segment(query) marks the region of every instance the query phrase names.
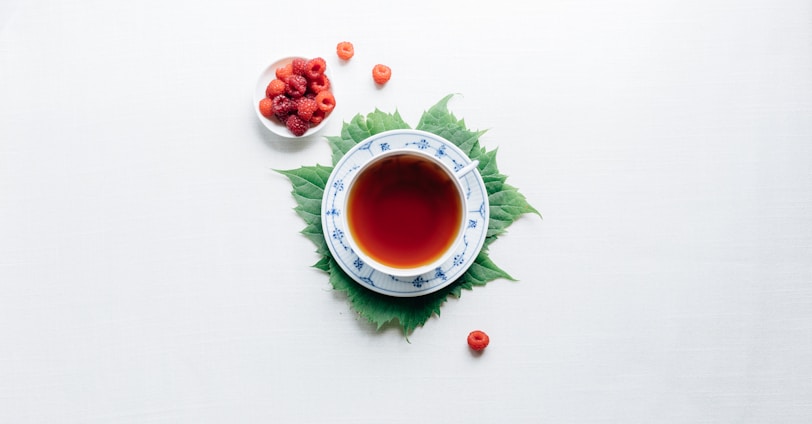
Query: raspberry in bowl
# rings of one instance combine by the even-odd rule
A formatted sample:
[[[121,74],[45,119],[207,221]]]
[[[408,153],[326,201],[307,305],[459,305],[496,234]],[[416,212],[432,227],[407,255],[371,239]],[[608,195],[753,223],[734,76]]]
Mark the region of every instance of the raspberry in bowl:
[[[272,63],[262,72],[257,81],[253,95],[254,107],[258,117],[265,127],[277,135],[287,138],[297,138],[314,134],[323,128],[334,110],[336,103],[331,78],[325,60],[321,57],[289,56]]]

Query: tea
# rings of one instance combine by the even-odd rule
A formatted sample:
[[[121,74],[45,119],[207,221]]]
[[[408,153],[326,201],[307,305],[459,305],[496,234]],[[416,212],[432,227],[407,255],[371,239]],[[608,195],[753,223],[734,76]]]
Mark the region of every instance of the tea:
[[[454,243],[460,230],[463,205],[454,179],[442,168],[428,159],[414,154],[396,154],[380,160],[360,172],[348,196],[347,211],[348,227],[356,243],[368,256],[384,265],[395,268],[412,268],[426,265],[440,258]]]

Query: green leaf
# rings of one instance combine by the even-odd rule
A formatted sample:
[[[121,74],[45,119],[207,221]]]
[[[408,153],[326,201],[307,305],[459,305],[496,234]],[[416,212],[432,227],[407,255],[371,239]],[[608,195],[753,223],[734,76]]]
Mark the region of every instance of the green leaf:
[[[481,251],[476,260],[471,266],[463,277],[463,280],[475,286],[480,286],[496,279],[506,279],[512,281],[516,280],[506,272],[497,266],[488,256],[486,251]]]
[[[446,300],[447,294],[443,291],[417,297],[393,297],[377,293],[363,287],[346,275],[334,260],[330,260],[330,282],[334,289],[346,293],[351,306],[362,316],[375,325],[378,330],[387,325],[398,325],[407,334],[423,324],[434,314],[440,315],[440,307]]]
[[[332,261],[332,257],[329,255],[325,255],[321,257],[321,258],[317,263],[313,265],[313,267],[323,271],[325,272],[329,272],[330,270],[330,262]]]
[[[316,245],[317,253],[324,256],[330,255],[323,233],[321,221],[321,204],[326,183],[333,168],[317,165],[303,167],[293,170],[276,170],[291,181],[293,188],[292,194],[297,204],[294,209],[299,216],[303,218],[307,225],[301,233]]]
[[[293,186],[293,193],[299,206],[317,214],[320,214],[321,201],[326,183],[329,178],[333,168],[319,165],[314,166],[306,166],[293,170],[278,170],[276,171],[288,177]]]
[[[436,292],[422,296],[405,298],[388,296],[371,291],[357,283],[342,270],[329,253],[321,225],[321,203],[326,184],[333,167],[308,166],[293,170],[277,171],[289,178],[293,186],[293,196],[297,204],[294,209],[307,225],[301,233],[314,243],[322,259],[312,266],[328,273],[330,283],[335,290],[345,293],[351,307],[378,329],[395,324],[406,334],[422,326],[433,316],[439,316],[441,307],[450,296],[459,298],[462,292],[498,279],[515,281],[513,277],[496,265],[488,256],[488,248],[521,214],[540,214],[516,188],[506,183],[507,176],[499,172],[496,159],[496,150],[489,151],[480,146],[479,139],[485,132],[469,130],[464,121],[455,117],[447,107],[453,95],[448,95],[423,113],[416,129],[430,132],[445,138],[461,148],[470,158],[479,160],[478,168],[485,184],[489,200],[490,218],[484,246],[469,269],[452,284]],[[366,116],[359,114],[343,124],[340,136],[328,136],[327,140],[331,149],[333,166],[355,145],[373,135],[389,130],[410,128],[397,111],[390,114],[377,109]]]
[[[516,280],[496,265],[487,255],[487,249],[483,248],[477,257],[475,261],[466,272],[455,283],[450,286],[452,290],[449,294],[456,297],[461,297],[461,289],[471,290],[475,286],[483,286],[489,282],[500,278],[512,281]]]
[[[501,191],[489,195],[490,217],[487,237],[501,235],[519,216],[529,213],[534,213],[540,215],[538,211],[529,204],[524,196],[515,188],[504,183]]]
[[[507,177],[499,173],[496,161],[496,150],[488,152],[484,152],[478,156],[479,163],[478,168],[485,184],[488,193],[496,193],[502,190],[503,185]]]
[[[329,256],[330,252],[325,239],[323,235],[323,229],[320,223],[318,225],[314,224],[307,225],[301,232],[304,236],[310,240],[315,244],[317,249],[316,252],[324,256]]]
[[[416,128],[416,129],[426,131],[440,136],[450,141],[456,145],[467,155],[472,159],[478,159],[482,151],[479,147],[479,137],[485,133],[484,131],[470,131],[466,126],[463,120],[459,120],[449,111],[447,106],[453,95],[447,95],[423,114]]]
[[[352,139],[345,139],[339,136],[330,136],[326,137],[331,149],[332,153],[331,161],[334,167],[338,162],[350,149],[356,145],[356,142]]]
[[[386,131],[398,129],[409,129],[410,127],[402,118],[396,110],[393,114],[389,114],[376,109],[374,112],[367,115],[367,126],[370,132],[370,135],[374,135]],[[359,142],[363,140],[356,140]]]
[[[365,117],[359,113],[348,123],[344,123],[339,137],[333,136],[327,137],[332,153],[332,164],[335,166],[344,155],[358,143],[373,135],[386,131],[397,129],[410,129],[409,125],[404,121],[397,111],[393,114],[388,114],[377,109]]]

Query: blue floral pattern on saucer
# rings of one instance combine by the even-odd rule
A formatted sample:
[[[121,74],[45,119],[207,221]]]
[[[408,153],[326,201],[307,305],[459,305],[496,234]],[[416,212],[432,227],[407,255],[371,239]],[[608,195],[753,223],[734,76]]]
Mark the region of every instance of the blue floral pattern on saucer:
[[[431,153],[457,171],[472,162],[456,145],[434,134],[416,130],[392,130],[375,135],[358,144],[345,154],[334,168],[326,184],[322,205],[322,222],[325,239],[332,256],[346,274],[360,284],[371,290],[391,296],[410,297],[428,294],[441,289],[455,281],[473,264],[485,241],[488,226],[489,210],[487,191],[482,177],[476,169],[463,176],[461,181],[466,193],[468,208],[466,229],[461,242],[457,245],[453,256],[439,267],[426,273],[409,277],[397,277],[374,270],[359,258],[345,240],[346,230],[342,221],[343,207],[346,196],[346,182],[353,178],[362,163],[384,152],[392,150],[418,150]]]

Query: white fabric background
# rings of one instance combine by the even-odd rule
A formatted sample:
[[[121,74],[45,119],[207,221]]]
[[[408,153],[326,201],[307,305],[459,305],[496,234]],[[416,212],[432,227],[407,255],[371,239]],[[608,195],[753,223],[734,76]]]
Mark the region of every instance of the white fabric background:
[[[506,423],[805,423],[812,421],[812,5],[809,1],[645,1],[355,2],[193,1],[20,0],[0,5],[0,423],[411,423],[415,422]],[[301,235],[288,180],[271,170],[329,163],[330,151],[322,137],[293,142],[275,139],[257,122],[250,102],[255,77],[269,61],[288,53],[326,56],[333,71],[339,105],[325,135],[337,135],[342,121],[373,110],[398,111],[414,126],[422,111],[449,93],[460,93],[449,106],[473,128],[488,129],[482,145],[499,149],[499,166],[545,217],[524,216],[491,249],[491,258],[520,281],[496,281],[451,301],[407,342],[394,327],[377,332],[332,291],[325,275],[309,267],[317,260],[313,245]],[[469,353],[464,336],[478,327],[491,334],[492,344],[480,358]],[[393,67],[393,80],[381,90],[372,85],[369,69],[379,61]],[[353,40],[357,57],[343,66],[332,55],[336,42]]]

